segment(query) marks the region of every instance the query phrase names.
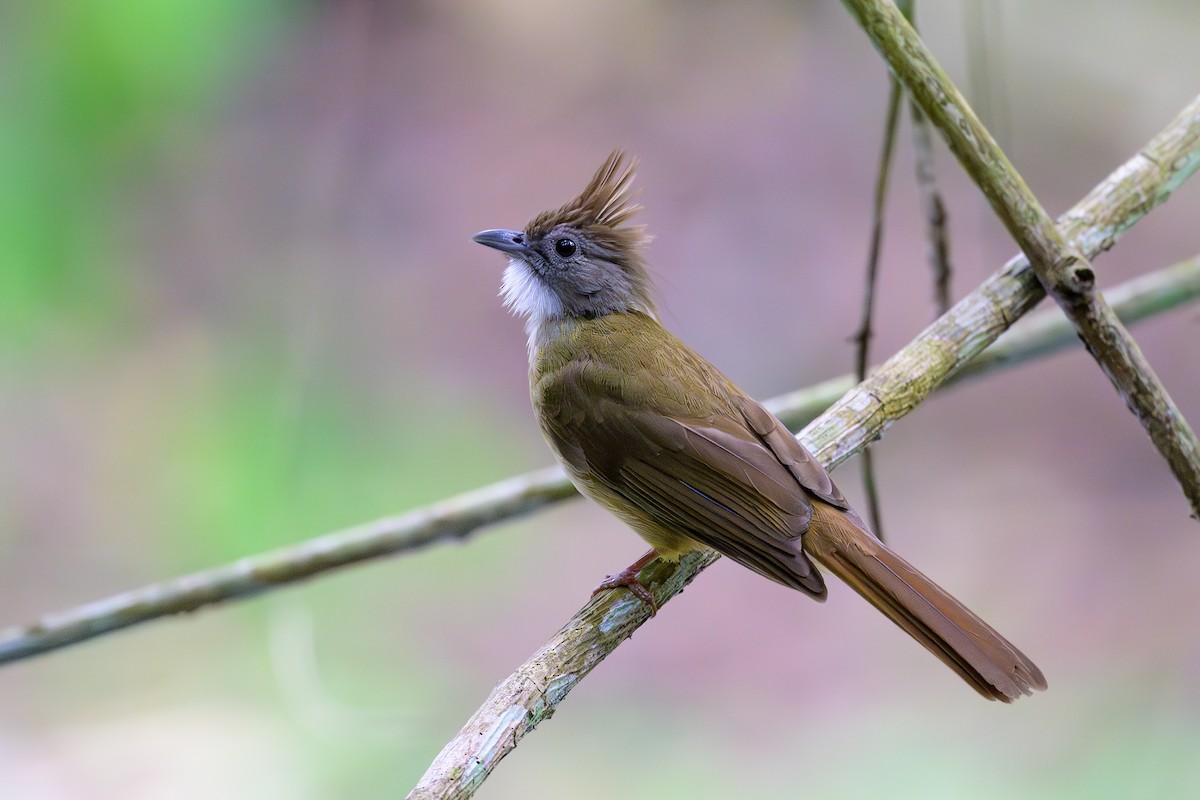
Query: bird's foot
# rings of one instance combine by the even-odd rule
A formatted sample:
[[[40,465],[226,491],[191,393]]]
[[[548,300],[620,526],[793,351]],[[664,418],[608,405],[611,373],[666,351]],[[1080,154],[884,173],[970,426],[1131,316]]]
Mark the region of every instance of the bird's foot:
[[[610,575],[593,590],[592,596],[609,589],[624,587],[628,589],[649,607],[651,617],[655,616],[657,611],[657,605],[649,589],[638,578],[640,571],[651,561],[659,555],[652,549],[633,564],[617,573]]]

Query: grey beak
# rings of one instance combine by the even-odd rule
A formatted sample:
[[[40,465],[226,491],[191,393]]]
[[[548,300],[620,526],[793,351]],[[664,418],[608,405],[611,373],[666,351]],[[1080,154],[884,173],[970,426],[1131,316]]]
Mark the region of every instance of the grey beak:
[[[524,232],[500,229],[493,229],[479,232],[472,237],[475,242],[514,256],[519,256],[528,253],[529,249]]]

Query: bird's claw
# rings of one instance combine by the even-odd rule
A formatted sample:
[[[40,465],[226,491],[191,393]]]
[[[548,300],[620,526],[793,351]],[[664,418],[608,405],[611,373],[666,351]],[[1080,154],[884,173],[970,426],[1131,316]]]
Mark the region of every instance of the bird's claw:
[[[638,574],[643,565],[637,565],[637,568],[631,567],[609,576],[593,590],[592,596],[609,589],[624,587],[641,600],[649,607],[651,617],[655,616],[657,611],[657,605],[650,590],[638,580]]]

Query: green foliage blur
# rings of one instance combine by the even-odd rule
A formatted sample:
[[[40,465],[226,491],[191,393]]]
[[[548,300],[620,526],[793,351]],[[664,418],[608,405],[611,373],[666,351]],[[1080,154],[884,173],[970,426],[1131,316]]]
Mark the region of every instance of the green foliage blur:
[[[123,283],[132,277],[114,247],[122,220],[118,196],[124,178],[158,162],[169,130],[184,127],[255,54],[255,45],[283,11],[280,3],[226,0],[198,3],[175,3],[158,0],[99,0],[83,3],[52,2],[9,5],[5,12],[0,100],[0,262],[0,339],[10,346],[47,337],[48,329],[82,327],[100,333],[131,311]],[[153,274],[139,274],[138,280],[153,280]]]
[[[41,3],[7,7],[0,49],[0,275],[0,357],[16,379],[7,382],[8,391],[20,394],[22,375],[32,396],[80,367],[80,359],[112,367],[126,350],[154,337],[169,338],[186,325],[215,326],[220,322],[188,309],[163,310],[154,303],[178,291],[179,273],[139,258],[128,242],[138,234],[146,181],[173,180],[188,166],[178,158],[241,78],[278,45],[297,8],[274,1],[178,3],[161,0],[99,0],[85,3]],[[297,521],[308,534],[437,497],[453,464],[459,470],[461,486],[471,486],[474,458],[463,465],[457,459],[475,431],[444,412],[418,408],[366,411],[364,400],[331,380],[299,378],[287,362],[290,330],[240,340],[220,339],[201,369],[164,379],[154,412],[130,422],[127,456],[136,462],[138,442],[154,442],[144,457],[168,457],[176,468],[158,471],[147,462],[127,464],[125,479],[147,481],[146,494],[157,499],[160,524],[189,545],[184,562],[193,566],[251,553],[295,539]],[[379,415],[422,421],[400,432],[404,445],[379,437]],[[124,412],[115,406],[102,428]]]
[[[321,298],[297,289],[316,268],[273,244],[258,264],[220,263],[220,248],[188,254],[161,229],[178,207],[191,214],[189,188],[244,98],[245,83],[301,32],[311,9],[274,1],[89,0],[5,5],[0,11],[0,441],[0,596],[4,625],[54,608],[226,562],[419,505],[504,475],[515,463],[482,443],[503,441],[474,407],[400,360],[392,377],[373,380],[371,370],[322,347]],[[131,639],[0,673],[7,723],[0,723],[0,797],[125,796],[129,785],[85,764],[99,742],[150,749],[180,733],[198,755],[217,749],[234,757],[215,779],[228,796],[250,796],[238,776],[266,768],[269,786],[303,785],[315,796],[343,796],[378,782],[378,748],[319,748],[307,733],[289,734],[274,721],[281,708],[279,660],[309,660],[307,633],[281,657],[271,651],[281,607],[258,603],[232,607],[198,625],[172,623],[183,639]],[[300,628],[320,627],[320,649],[374,642],[380,620],[393,619],[379,646],[393,655],[326,675],[341,700],[371,713],[381,697],[407,710],[435,700],[446,675],[406,652],[402,634],[427,618],[411,610],[507,561],[504,549],[484,547],[485,558],[454,567],[401,572],[405,589],[379,570],[301,590]],[[304,777],[288,777],[284,762],[264,767],[283,753],[312,755]],[[390,780],[398,787],[412,780],[425,752],[417,757]],[[175,797],[191,782],[178,773],[163,783]],[[222,203],[245,185],[206,187]],[[55,731],[81,731],[74,745],[55,739]],[[11,742],[6,724],[18,724],[29,736]],[[114,715],[97,695],[124,699]],[[307,679],[300,679],[299,712],[303,718]],[[412,732],[397,737],[408,760]]]

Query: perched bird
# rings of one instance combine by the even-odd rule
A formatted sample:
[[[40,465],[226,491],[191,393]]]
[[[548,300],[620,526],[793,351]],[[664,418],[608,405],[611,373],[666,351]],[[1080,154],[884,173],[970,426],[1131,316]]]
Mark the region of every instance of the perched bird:
[[[776,582],[823,601],[827,587],[813,560],[829,569],[989,699],[1006,701],[1047,688],[1043,674],[1028,658],[971,611],[875,538],[820,464],[773,415],[657,322],[650,280],[639,249],[648,239],[642,227],[628,224],[638,209],[631,192],[635,165],[618,150],[608,158],[579,196],[561,208],[536,215],[522,231],[486,230],[472,238],[508,256],[502,292],[506,306],[527,320],[532,402],[543,433],[577,488],[631,526],[654,548],[632,566],[605,581],[597,590],[626,585],[654,609],[651,595],[637,580],[638,571],[655,556],[676,561],[685,552],[708,547]]]

